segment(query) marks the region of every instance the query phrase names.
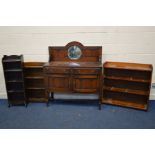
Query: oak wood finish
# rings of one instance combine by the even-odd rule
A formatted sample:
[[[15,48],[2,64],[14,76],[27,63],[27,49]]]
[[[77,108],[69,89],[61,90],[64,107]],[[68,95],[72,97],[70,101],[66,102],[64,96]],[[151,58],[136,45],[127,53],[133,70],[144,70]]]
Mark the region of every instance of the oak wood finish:
[[[103,94],[102,99],[102,103],[106,103],[116,105],[134,108],[143,110],[147,110],[148,108],[150,91],[152,76],[152,72],[153,68],[152,65],[148,64],[129,63],[121,62],[105,62],[103,66],[104,70],[103,79],[103,88],[102,92]]]
[[[65,46],[50,46],[49,49],[49,62],[54,61],[72,62],[100,62],[101,64],[102,60],[101,62],[102,56],[102,47],[100,46],[83,46],[81,43],[74,41],[69,43]],[[81,55],[80,59],[76,60],[72,60],[68,58],[68,48],[72,46],[75,45],[81,48],[82,52],[82,57]]]
[[[45,85],[43,73],[43,65],[46,63],[42,62],[25,62],[24,65],[24,75],[26,86],[26,95],[28,102],[47,102],[45,95]]]
[[[102,47],[98,46],[83,46],[81,43],[77,42],[71,42],[64,46],[54,47],[56,46],[49,47],[49,62],[44,65],[44,75],[45,79],[46,95],[47,100],[49,97],[49,93],[61,92],[66,93],[90,93],[94,94],[94,93],[99,95],[99,100],[101,101],[101,87],[102,65],[101,61],[102,51]],[[67,52],[68,52],[68,47],[75,45],[81,48],[82,52],[82,56],[77,60],[73,60],[69,59]]]
[[[6,87],[7,94],[8,100],[8,106],[15,105],[24,104],[26,107],[27,103],[25,92],[25,87],[23,71],[23,55],[9,55],[11,56],[4,55],[2,59],[2,62],[4,74]]]

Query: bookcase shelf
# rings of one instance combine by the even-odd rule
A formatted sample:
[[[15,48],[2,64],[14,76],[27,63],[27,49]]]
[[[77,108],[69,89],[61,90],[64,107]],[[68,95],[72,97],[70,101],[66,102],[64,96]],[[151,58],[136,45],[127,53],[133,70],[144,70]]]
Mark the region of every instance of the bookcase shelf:
[[[107,87],[107,86],[103,88],[103,90],[107,90],[117,92],[122,92],[131,94],[144,95],[149,95],[149,91],[137,90],[125,88],[121,88],[111,87]]]
[[[25,62],[24,65],[24,76],[26,84],[26,95],[29,102],[46,102],[45,93],[45,87],[43,73],[43,68],[44,62]]]
[[[12,63],[17,62],[21,62],[21,55],[9,55],[11,56],[4,55],[3,59],[4,57],[3,62],[3,63],[7,62],[5,63],[10,62],[14,62]],[[23,55],[22,58],[23,60]]]
[[[24,81],[18,80],[10,80],[5,82],[12,83],[19,83]]]
[[[44,87],[28,87],[25,89],[36,90],[44,90],[46,88]]]
[[[47,100],[43,97],[44,98],[39,97],[41,98],[36,97],[36,99],[34,96],[33,98],[29,98],[30,101],[33,102],[47,102]]]
[[[129,63],[119,62],[105,62],[103,66],[103,87],[102,94],[103,92],[102,99],[102,103],[106,103],[116,105],[134,108],[143,110],[147,110],[148,108],[149,99],[151,83],[152,76],[152,72],[153,68],[152,65],[146,64]]]
[[[152,65],[148,64],[144,64],[134,63],[120,62],[107,62],[104,64],[104,68],[115,69],[130,70],[137,71],[135,70],[140,71],[148,71],[152,72]]]
[[[103,97],[102,102],[105,103],[115,105],[123,106],[132,108],[133,107],[137,109],[141,109],[142,110],[147,109],[147,105],[142,103],[136,104],[138,103],[125,101],[110,99],[109,97],[108,99],[104,98]]]
[[[26,106],[27,104],[25,92],[24,78],[23,71],[23,55],[9,55],[11,56],[4,55],[2,59],[2,63],[3,67],[5,80],[7,93],[9,108],[12,105],[24,104]]]
[[[15,62],[13,63],[17,62],[20,62],[21,60],[17,57],[13,59],[4,60],[3,62],[5,63],[12,62],[10,63]]]
[[[25,76],[25,79],[44,79],[44,77],[42,76]]]
[[[132,77],[120,77],[108,76],[103,77],[107,79],[118,80],[131,81],[135,82],[139,82],[150,83],[150,80],[141,79],[137,79]]]
[[[6,69],[8,70],[3,70],[6,72],[22,72],[22,69]]]
[[[20,90],[8,90],[8,93],[24,93],[24,91]]]

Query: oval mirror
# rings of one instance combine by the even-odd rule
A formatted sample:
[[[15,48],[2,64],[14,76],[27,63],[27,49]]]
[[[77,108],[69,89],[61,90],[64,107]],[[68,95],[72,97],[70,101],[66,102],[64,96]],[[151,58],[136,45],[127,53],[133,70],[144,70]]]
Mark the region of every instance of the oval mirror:
[[[77,46],[72,46],[68,48],[68,57],[71,59],[76,60],[80,58],[82,54],[82,53],[81,49]]]

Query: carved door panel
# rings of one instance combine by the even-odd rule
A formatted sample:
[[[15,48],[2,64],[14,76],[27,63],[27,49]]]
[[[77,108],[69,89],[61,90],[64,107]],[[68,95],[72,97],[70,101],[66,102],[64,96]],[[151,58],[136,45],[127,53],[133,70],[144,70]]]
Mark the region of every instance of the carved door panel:
[[[97,93],[99,90],[99,80],[97,75],[74,75],[73,78],[73,92],[86,93]]]
[[[71,90],[71,77],[69,75],[59,74],[55,75],[57,74],[52,74],[54,75],[50,75],[48,78],[48,82],[49,86],[48,86],[51,92],[70,92]]]

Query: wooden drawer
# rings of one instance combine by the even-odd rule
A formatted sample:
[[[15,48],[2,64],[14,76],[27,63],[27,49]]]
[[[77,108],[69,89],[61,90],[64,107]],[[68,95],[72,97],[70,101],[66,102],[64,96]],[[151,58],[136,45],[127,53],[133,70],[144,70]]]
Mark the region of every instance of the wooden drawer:
[[[52,74],[50,73],[57,74],[69,74],[70,73],[70,69],[62,68],[50,68],[52,67],[48,68],[50,67],[45,67],[44,70],[45,73],[49,73]]]
[[[92,68],[87,69],[83,68],[85,69],[74,69],[73,72],[75,74],[99,74],[100,70],[101,69],[98,69],[94,68],[96,69]]]

